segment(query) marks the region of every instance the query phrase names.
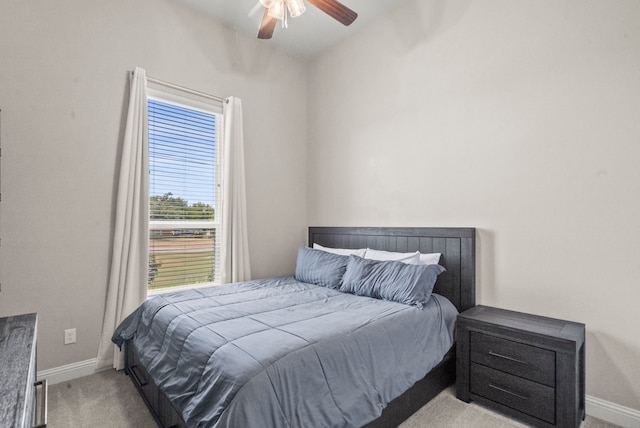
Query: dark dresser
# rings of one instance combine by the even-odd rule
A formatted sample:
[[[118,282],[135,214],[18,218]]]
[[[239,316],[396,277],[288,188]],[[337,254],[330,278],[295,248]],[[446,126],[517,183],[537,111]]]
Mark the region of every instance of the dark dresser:
[[[466,402],[474,401],[502,412],[533,426],[544,427],[579,427],[585,416],[585,328],[583,324],[484,306],[477,306],[459,314],[457,322],[457,378],[456,387],[457,397]]]
[[[2,427],[21,428],[42,427],[46,426],[46,382],[36,382],[36,351],[37,329],[37,313],[0,318],[0,419]],[[36,396],[44,398],[41,402],[37,404]]]

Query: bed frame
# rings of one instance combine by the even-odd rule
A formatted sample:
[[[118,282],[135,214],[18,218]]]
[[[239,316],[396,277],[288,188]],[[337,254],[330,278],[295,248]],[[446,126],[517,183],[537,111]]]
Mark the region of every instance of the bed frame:
[[[447,270],[439,275],[433,292],[446,296],[456,307],[461,312],[475,305],[475,228],[373,228],[351,227],[310,227],[309,232],[309,245],[317,243],[323,246],[339,248],[371,248],[389,251],[401,252],[442,253],[440,263]],[[439,365],[434,368],[421,380],[400,396],[389,403],[380,417],[365,426],[367,428],[381,428],[398,426],[444,389],[455,382],[455,345],[445,356]]]
[[[447,270],[438,276],[434,291],[446,297],[461,311],[475,306],[475,228],[380,228],[358,227],[309,227],[309,247],[316,243],[326,247],[343,248],[371,248],[381,250],[401,252],[442,253],[440,262]],[[423,378],[403,394],[388,404],[379,418],[366,425],[367,428],[396,427],[444,389],[455,382],[455,346],[453,346],[440,363]],[[125,342],[125,371],[131,378],[159,426],[166,428],[182,428],[187,426],[164,394],[154,383],[144,367],[139,365],[138,357],[133,346]]]

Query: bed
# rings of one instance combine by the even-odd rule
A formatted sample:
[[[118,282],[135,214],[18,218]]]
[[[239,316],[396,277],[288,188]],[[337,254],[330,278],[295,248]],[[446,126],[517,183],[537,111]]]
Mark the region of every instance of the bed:
[[[213,426],[256,426],[255,419],[261,416],[260,426],[351,426],[386,427],[398,425],[455,380],[455,347],[445,339],[452,336],[454,314],[475,305],[475,228],[400,228],[310,227],[309,246],[318,245],[331,248],[356,249],[364,248],[396,252],[442,253],[440,263],[446,270],[438,275],[432,295],[420,308],[381,299],[372,299],[298,280],[298,265],[296,276],[254,281],[190,292],[172,293],[149,300],[120,326],[114,337],[125,353],[126,370],[160,427]],[[447,322],[431,318],[432,306]],[[316,255],[317,250],[300,249],[298,264],[302,253]],[[411,333],[423,325],[425,337]],[[364,260],[349,255],[350,264]]]

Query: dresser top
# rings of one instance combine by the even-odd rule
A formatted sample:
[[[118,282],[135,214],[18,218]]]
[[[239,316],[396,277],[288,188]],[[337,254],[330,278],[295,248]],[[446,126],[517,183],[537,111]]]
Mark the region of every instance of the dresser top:
[[[35,325],[35,322],[37,317],[37,313],[28,313],[30,314],[25,314],[6,317],[0,317],[0,334],[4,337],[3,333],[6,325],[12,325],[16,326],[21,325],[26,326],[31,324]]]
[[[32,360],[35,356],[36,326],[37,314],[29,314],[0,318],[0,420],[9,425],[6,426],[23,426],[22,422],[25,418],[24,411],[27,399],[26,394],[29,389],[28,384],[35,373],[29,373],[32,369]]]
[[[460,314],[459,318],[483,323],[496,326],[515,329],[532,333],[551,337],[576,341],[581,341],[584,337],[584,324],[558,319],[546,317],[508,310],[486,306],[478,305]]]

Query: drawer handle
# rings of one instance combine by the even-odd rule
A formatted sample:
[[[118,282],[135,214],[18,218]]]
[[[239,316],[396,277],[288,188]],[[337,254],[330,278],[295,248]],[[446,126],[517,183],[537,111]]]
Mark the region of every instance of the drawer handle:
[[[47,380],[43,378],[43,380],[33,383],[37,390],[37,386],[42,386],[43,392],[43,398],[41,404],[41,409],[40,413],[41,421],[36,422],[33,428],[45,428],[47,425],[47,421],[48,417],[47,413],[48,403],[48,389]],[[37,392],[35,390],[36,398],[36,407],[37,405]]]
[[[528,363],[525,361],[524,361],[514,358],[497,353],[493,352],[494,351],[489,351],[489,355],[504,359],[514,362],[527,365]]]
[[[524,400],[529,400],[527,399],[529,398],[524,396],[508,390],[504,388],[491,384],[489,384],[489,387],[508,394]]]
[[[132,377],[134,381],[137,385],[139,387],[143,387],[148,385],[148,382],[143,382],[136,373],[137,365],[133,365],[131,366],[130,367],[130,372]]]

